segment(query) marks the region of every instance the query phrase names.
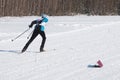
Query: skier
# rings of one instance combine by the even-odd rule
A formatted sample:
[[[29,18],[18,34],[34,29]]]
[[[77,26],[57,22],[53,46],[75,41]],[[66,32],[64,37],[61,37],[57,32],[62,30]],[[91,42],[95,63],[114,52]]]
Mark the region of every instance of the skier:
[[[26,51],[26,50],[30,44],[38,35],[39,34],[40,34],[42,38],[42,42],[40,46],[40,52],[43,52],[44,50],[44,45],[46,40],[46,36],[44,30],[44,26],[47,21],[48,23],[48,17],[47,19],[46,15],[42,15],[42,19],[38,19],[31,22],[31,25],[30,23],[29,28],[32,28],[33,25],[36,24],[35,27],[35,28],[31,37],[24,47],[21,52],[22,52],[22,53]]]

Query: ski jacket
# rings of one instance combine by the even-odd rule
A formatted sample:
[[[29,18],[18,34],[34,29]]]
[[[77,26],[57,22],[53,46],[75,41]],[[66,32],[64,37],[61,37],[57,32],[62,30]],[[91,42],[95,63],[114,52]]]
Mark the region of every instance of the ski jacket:
[[[36,24],[35,29],[38,28],[42,31],[44,31],[45,28],[44,27],[46,22],[47,24],[48,20],[45,16],[44,18],[41,19],[43,20],[38,19],[33,21],[32,22],[29,26],[30,28],[35,24]]]

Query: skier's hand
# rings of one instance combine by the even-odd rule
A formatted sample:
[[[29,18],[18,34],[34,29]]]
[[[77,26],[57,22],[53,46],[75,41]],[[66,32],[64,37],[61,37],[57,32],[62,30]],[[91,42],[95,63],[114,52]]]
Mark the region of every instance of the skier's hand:
[[[31,24],[30,26],[29,24],[29,28],[32,28]]]

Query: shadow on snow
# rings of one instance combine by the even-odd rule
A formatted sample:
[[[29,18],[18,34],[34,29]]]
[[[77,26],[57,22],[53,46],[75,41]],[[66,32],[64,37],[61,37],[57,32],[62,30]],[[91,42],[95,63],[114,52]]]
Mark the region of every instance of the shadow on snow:
[[[7,53],[5,52],[14,53],[20,53],[20,50],[0,50],[0,53]]]

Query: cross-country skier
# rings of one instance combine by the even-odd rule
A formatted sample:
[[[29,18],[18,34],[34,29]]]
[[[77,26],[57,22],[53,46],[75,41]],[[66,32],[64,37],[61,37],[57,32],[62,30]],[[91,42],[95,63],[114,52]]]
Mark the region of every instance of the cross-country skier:
[[[22,53],[26,51],[26,50],[30,44],[38,35],[39,34],[40,34],[42,38],[42,42],[40,46],[40,52],[43,52],[44,50],[44,45],[46,40],[46,36],[44,30],[44,26],[47,21],[48,23],[48,17],[47,19],[46,15],[43,14],[42,17],[42,19],[39,19],[32,21],[30,25],[29,24],[29,28],[32,28],[33,25],[36,24],[35,27],[35,28],[31,37],[24,47],[21,52],[22,52]]]

